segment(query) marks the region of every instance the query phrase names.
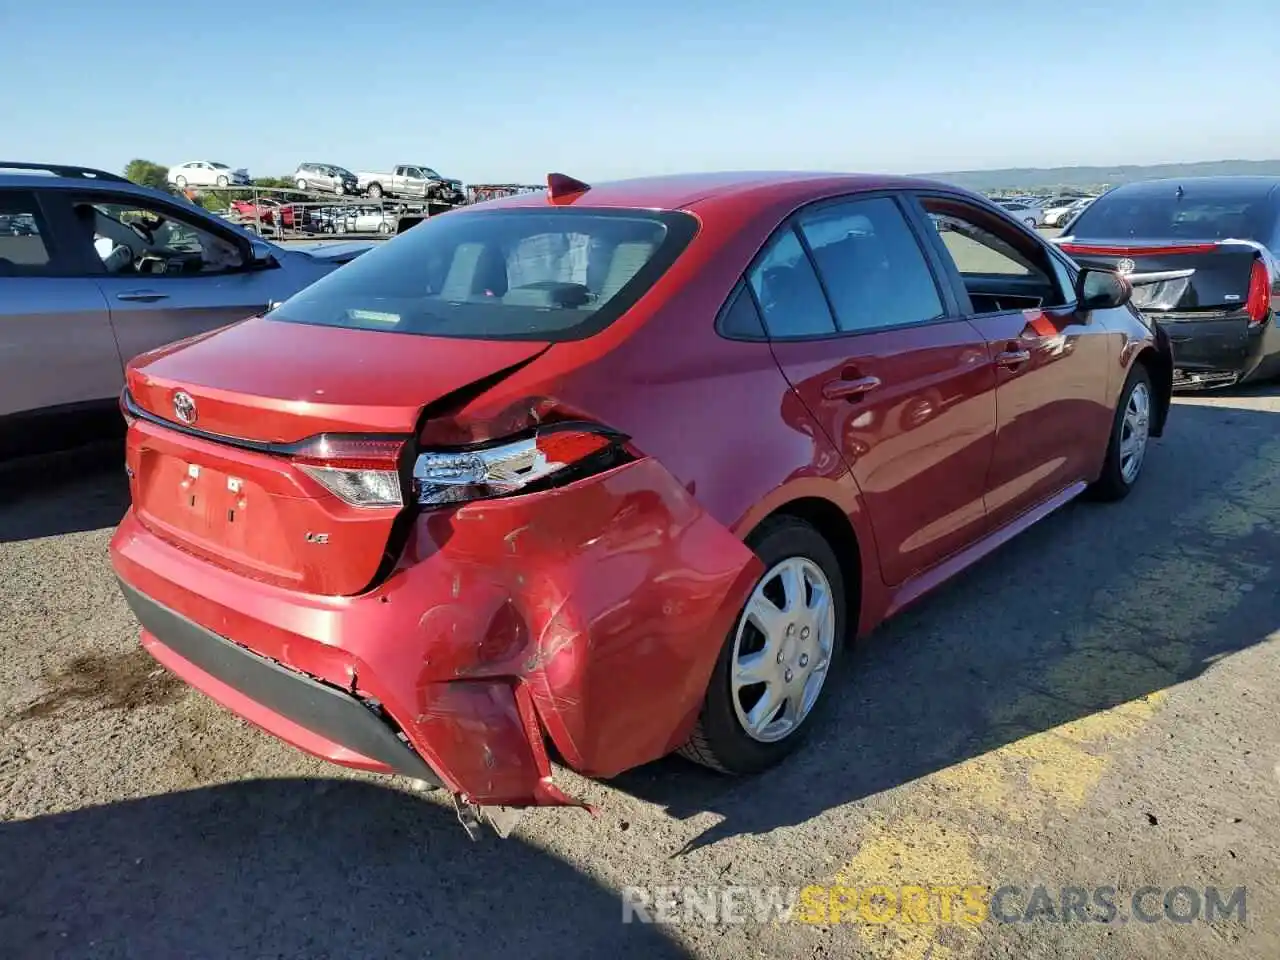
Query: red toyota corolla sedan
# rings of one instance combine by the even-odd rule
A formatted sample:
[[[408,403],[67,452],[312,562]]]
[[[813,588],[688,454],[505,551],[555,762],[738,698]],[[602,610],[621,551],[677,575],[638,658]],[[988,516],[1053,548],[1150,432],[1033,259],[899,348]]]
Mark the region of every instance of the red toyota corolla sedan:
[[[704,174],[591,186],[553,173],[547,189],[433,217],[256,318],[140,356],[129,368],[125,396],[132,506],[112,540],[112,559],[149,651],[180,677],[272,734],[336,763],[439,783],[471,814],[492,805],[576,804],[552,783],[548,741],[572,769],[603,778],[676,750],[726,773],[759,772],[795,748],[840,690],[830,676],[846,639],[861,634],[1081,493],[1119,500],[1138,481],[1149,439],[1164,430],[1172,373],[1167,338],[1128,304],[1129,285],[1113,272],[1084,270],[984,198],[930,181],[826,174]]]

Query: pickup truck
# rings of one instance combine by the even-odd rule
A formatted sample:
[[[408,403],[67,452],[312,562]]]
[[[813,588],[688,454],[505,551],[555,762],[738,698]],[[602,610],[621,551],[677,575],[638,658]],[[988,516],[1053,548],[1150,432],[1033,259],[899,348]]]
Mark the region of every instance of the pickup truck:
[[[465,198],[461,181],[443,177],[431,168],[420,164],[398,164],[389,172],[359,172],[357,176],[358,188],[372,198],[387,196],[430,200],[450,204],[461,204]]]

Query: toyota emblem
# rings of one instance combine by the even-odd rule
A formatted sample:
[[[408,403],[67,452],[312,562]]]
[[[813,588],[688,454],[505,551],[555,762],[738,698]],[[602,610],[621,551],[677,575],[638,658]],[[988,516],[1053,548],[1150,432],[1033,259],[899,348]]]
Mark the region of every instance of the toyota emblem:
[[[179,391],[174,394],[173,405],[174,412],[177,419],[186,424],[194,424],[197,419],[197,411],[195,402],[191,396],[183,391]]]
[[[1116,271],[1123,276],[1127,276],[1133,272],[1136,266],[1135,262],[1131,259],[1127,258],[1121,258],[1116,265]]]

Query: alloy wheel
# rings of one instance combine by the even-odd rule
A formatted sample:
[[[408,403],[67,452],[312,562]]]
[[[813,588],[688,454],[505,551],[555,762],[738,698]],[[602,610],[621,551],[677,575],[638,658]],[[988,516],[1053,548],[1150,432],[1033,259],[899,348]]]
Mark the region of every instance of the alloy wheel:
[[[1128,399],[1121,427],[1120,454],[1120,473],[1126,484],[1131,484],[1136,480],[1143,463],[1148,442],[1151,401],[1150,390],[1145,382],[1139,381],[1134,385]]]
[[[774,743],[788,736],[805,720],[817,701],[829,671],[835,637],[835,609],[830,582],[817,564],[805,557],[790,557],[774,565],[758,583],[740,616],[736,630],[730,678],[734,711],[744,732],[757,742]]]

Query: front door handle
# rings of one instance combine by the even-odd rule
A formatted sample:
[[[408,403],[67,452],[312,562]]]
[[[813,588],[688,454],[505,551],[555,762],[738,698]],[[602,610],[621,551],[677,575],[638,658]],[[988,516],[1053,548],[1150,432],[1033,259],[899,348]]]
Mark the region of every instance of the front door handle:
[[[847,376],[829,381],[823,385],[822,392],[823,397],[828,400],[845,399],[851,402],[856,401],[860,396],[877,388],[881,385],[880,379],[873,376]]]
[[[998,364],[1007,368],[1011,368],[1019,366],[1024,363],[1028,362],[1031,358],[1030,352],[1024,349],[1016,349],[1014,350],[1006,350],[997,355],[995,359]]]
[[[150,303],[169,298],[168,294],[147,290],[135,291],[124,292],[117,294],[117,299],[121,301]]]

